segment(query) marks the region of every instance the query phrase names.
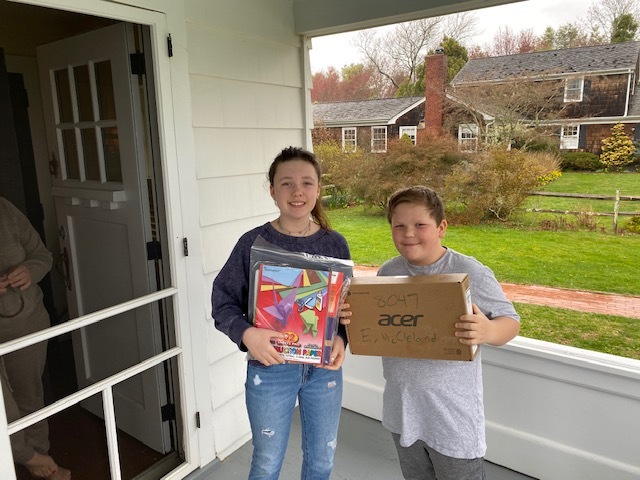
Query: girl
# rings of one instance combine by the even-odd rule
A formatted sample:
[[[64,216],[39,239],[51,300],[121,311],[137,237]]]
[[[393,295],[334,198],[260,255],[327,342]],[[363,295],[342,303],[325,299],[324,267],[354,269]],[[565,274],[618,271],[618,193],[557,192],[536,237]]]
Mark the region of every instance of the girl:
[[[342,400],[342,375],[341,366],[344,359],[346,340],[345,328],[341,325],[333,346],[330,364],[323,367],[286,363],[272,345],[270,339],[285,337],[281,333],[253,327],[247,318],[251,246],[259,235],[269,243],[292,252],[303,252],[344,259],[350,259],[349,247],[343,236],[332,230],[319,202],[321,170],[314,154],[300,148],[290,147],[282,150],[272,163],[268,173],[270,193],[281,214],[278,218],[246,233],[239,240],[226,263],[214,281],[212,295],[212,313],[216,328],[226,334],[241,350],[249,352],[246,385],[246,402],[253,438],[253,454],[249,480],[264,479],[277,480],[285,455],[294,408],[298,399],[301,419],[303,459],[301,478],[305,480],[328,480],[332,469]]]

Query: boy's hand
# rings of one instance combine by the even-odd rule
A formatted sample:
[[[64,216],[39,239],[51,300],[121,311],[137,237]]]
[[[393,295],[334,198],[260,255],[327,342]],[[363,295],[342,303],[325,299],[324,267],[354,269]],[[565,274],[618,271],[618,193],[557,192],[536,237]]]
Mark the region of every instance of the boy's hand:
[[[487,343],[488,332],[491,328],[491,322],[477,306],[478,305],[472,304],[473,314],[469,315],[462,315],[459,322],[455,324],[456,329],[461,329],[461,331],[455,331],[455,335],[460,338],[459,342],[468,345],[473,345]]]
[[[350,306],[348,303],[344,303],[341,307],[339,315],[340,322],[341,324],[346,325],[350,323],[350,318],[352,314],[350,310]]]
[[[477,305],[473,304],[473,314],[469,315],[462,315],[459,322],[454,326],[461,330],[454,333],[459,338],[461,343],[468,345],[488,344],[495,345],[503,345],[512,339],[518,334],[520,326],[518,322],[511,318],[507,317],[497,317],[491,320],[481,311]]]
[[[284,359],[275,349],[271,343],[271,338],[286,338],[283,333],[267,329],[254,327],[250,327],[243,333],[242,342],[245,344],[252,356],[266,366],[285,363]]]
[[[343,338],[338,335],[337,334],[333,342],[332,350],[330,359],[330,363],[326,365],[321,365],[321,367],[330,370],[338,370],[341,366],[345,358],[345,350],[346,350]]]

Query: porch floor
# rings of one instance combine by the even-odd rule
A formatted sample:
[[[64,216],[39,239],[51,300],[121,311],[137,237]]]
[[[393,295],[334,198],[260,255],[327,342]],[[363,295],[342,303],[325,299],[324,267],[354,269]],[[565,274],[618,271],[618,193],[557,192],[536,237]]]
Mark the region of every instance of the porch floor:
[[[332,480],[402,480],[393,440],[387,430],[382,427],[381,422],[343,408]],[[247,479],[249,470],[252,450],[251,443],[249,442],[215,466],[207,477],[197,476],[198,480],[230,480]],[[299,416],[297,411],[294,416],[287,454],[279,480],[299,480],[302,456],[300,445],[300,427]],[[487,480],[530,480],[533,478],[485,461]]]

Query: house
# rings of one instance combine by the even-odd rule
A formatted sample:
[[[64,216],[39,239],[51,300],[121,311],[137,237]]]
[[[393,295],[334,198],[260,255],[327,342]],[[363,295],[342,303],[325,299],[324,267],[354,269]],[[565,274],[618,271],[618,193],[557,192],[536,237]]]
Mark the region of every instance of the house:
[[[611,126],[622,122],[628,135],[636,139],[640,138],[640,133],[635,127],[640,121],[640,97],[637,93],[640,42],[621,43],[555,50],[469,60],[453,79],[447,89],[447,94],[463,111],[481,113],[458,124],[455,133],[465,148],[477,142],[478,132],[488,125],[497,126],[501,121],[512,122],[514,117],[524,125],[546,128],[556,139],[556,143],[562,151],[585,151],[600,153],[601,140],[610,135]],[[433,62],[443,61],[443,56],[434,55],[427,60]],[[511,96],[510,105],[504,100]],[[519,102],[518,108],[511,108]]]
[[[50,346],[46,407],[8,424],[0,395],[0,479],[15,479],[9,436],[40,420],[50,419],[53,449],[60,460],[73,451],[72,478],[202,478],[251,437],[244,403],[245,355],[212,326],[209,301],[211,284],[242,232],[274,218],[276,211],[265,184],[265,171],[276,153],[289,144],[311,148],[313,124],[309,60],[312,37],[501,4],[504,0],[438,2],[421,0],[399,2],[280,0],[0,0],[0,192],[42,224],[43,237],[56,258],[48,290],[53,327],[0,345],[0,357],[44,341]],[[485,351],[489,460],[539,478],[614,478],[623,480],[640,477],[635,434],[640,429],[639,362],[521,339],[504,348]],[[344,408],[379,419],[383,379],[378,357],[349,358],[345,370]]]
[[[417,131],[424,117],[424,97],[406,97],[353,101],[314,103],[313,108],[314,130],[312,134],[315,142],[325,139],[331,139],[340,142],[344,151],[353,151],[359,148],[374,152],[386,152],[389,139],[399,138],[406,134],[415,145],[417,137]]]

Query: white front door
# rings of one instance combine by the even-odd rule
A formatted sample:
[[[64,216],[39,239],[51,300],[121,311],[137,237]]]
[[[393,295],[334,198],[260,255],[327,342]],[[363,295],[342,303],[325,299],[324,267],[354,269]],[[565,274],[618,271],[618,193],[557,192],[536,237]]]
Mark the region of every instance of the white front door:
[[[136,83],[130,72],[130,55],[133,36],[131,27],[122,22],[108,27],[39,47],[38,58],[60,240],[63,256],[59,266],[66,272],[69,317],[73,318],[126,302],[157,290],[158,286],[147,257],[147,244],[152,238],[147,181],[149,176],[147,163],[141,155],[145,128],[136,124]],[[155,304],[118,314],[74,333],[74,352],[78,387],[83,388],[138,363],[162,351],[160,315]],[[114,389],[116,426],[163,454],[171,449],[168,424],[162,420],[161,409],[167,397],[162,367],[158,367],[118,384]],[[100,398],[91,398],[82,405],[97,415],[103,415]]]

